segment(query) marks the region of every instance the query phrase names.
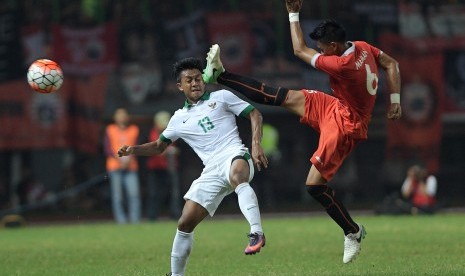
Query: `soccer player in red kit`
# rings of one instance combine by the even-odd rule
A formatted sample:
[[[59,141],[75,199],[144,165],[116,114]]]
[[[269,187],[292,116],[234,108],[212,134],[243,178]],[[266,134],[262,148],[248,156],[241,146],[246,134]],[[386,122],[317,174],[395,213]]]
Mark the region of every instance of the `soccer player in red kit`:
[[[391,103],[387,115],[388,119],[397,119],[401,118],[400,93],[400,75],[397,61],[379,49],[363,41],[347,41],[345,29],[338,23],[332,20],[324,21],[315,28],[309,36],[316,42],[320,52],[306,45],[299,22],[299,12],[303,0],[285,0],[289,14],[290,28],[294,54],[302,60],[329,75],[332,95],[314,90],[292,90],[282,87],[276,88],[246,77],[225,71],[220,59],[220,47],[213,44],[207,56],[207,64],[203,76],[206,83],[219,83],[235,90],[257,103],[280,106],[299,116],[301,123],[313,127],[320,135],[318,147],[310,160],[312,164],[306,180],[307,192],[324,207],[332,219],[343,229],[345,237],[343,263],[348,263],[355,259],[361,249],[360,244],[366,233],[364,227],[353,220],[333,189],[327,185],[345,159],[359,142],[367,139],[368,126],[375,101],[378,85],[378,68],[385,69],[387,76],[387,85],[390,92]]]

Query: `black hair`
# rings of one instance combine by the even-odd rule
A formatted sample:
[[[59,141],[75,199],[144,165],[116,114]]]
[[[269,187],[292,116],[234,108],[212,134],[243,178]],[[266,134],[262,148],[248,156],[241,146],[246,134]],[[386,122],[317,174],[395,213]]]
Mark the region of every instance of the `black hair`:
[[[346,42],[346,32],[343,26],[334,20],[329,19],[322,22],[309,34],[310,38],[316,41],[319,41],[323,43],[338,42]]]
[[[203,64],[201,60],[197,58],[189,57],[181,60],[177,62],[173,65],[173,71],[172,73],[177,82],[180,82],[181,78],[181,72],[185,70],[194,69],[198,69],[201,73],[203,70]]]

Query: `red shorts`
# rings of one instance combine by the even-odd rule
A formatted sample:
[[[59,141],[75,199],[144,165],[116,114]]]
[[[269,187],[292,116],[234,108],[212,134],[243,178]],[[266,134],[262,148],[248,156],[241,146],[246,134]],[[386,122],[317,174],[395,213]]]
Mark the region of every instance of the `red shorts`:
[[[363,121],[346,106],[341,103],[339,99],[319,91],[313,90],[301,90],[305,97],[305,114],[300,118],[300,122],[310,126],[320,133],[319,144],[310,161],[327,181],[331,180],[345,159],[355,147],[358,142],[367,138],[367,129],[368,123]]]

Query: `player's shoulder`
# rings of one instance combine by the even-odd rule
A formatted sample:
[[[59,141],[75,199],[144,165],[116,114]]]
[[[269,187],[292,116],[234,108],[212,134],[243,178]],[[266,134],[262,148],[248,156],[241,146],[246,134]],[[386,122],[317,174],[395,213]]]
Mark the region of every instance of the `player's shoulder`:
[[[220,89],[218,90],[217,90],[210,92],[210,98],[221,98],[225,96],[223,95],[232,94],[232,92],[226,89]]]
[[[356,47],[367,47],[371,46],[371,44],[365,41],[359,40],[358,41],[354,41],[352,42],[355,46]]]
[[[174,112],[171,118],[171,119],[175,119],[182,115],[182,114],[186,113],[186,109],[184,108],[180,108],[175,111]]]
[[[365,41],[356,41],[354,42],[353,42],[355,47],[361,49],[366,50],[370,52],[380,50],[377,47]]]
[[[210,93],[210,100],[214,100],[220,102],[226,102],[230,101],[233,97],[237,97],[232,91],[225,89],[221,89],[211,92]]]

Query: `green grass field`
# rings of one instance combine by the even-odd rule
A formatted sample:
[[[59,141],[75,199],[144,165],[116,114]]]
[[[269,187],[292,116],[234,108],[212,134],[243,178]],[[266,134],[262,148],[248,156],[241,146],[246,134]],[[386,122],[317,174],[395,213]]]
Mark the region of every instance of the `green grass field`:
[[[247,242],[246,235],[249,226],[244,219],[207,219],[196,229],[194,246],[187,269],[187,275],[465,275],[465,215],[450,214],[429,216],[359,216],[354,218],[366,226],[368,234],[362,245],[362,252],[354,263],[342,265],[343,237],[341,230],[326,216],[316,216],[295,218],[264,218],[263,223],[267,237],[267,244],[258,255],[246,256],[242,252]],[[170,253],[176,225],[173,221],[120,226],[111,223],[28,227],[15,229],[0,229],[0,275],[163,275],[170,270]]]

